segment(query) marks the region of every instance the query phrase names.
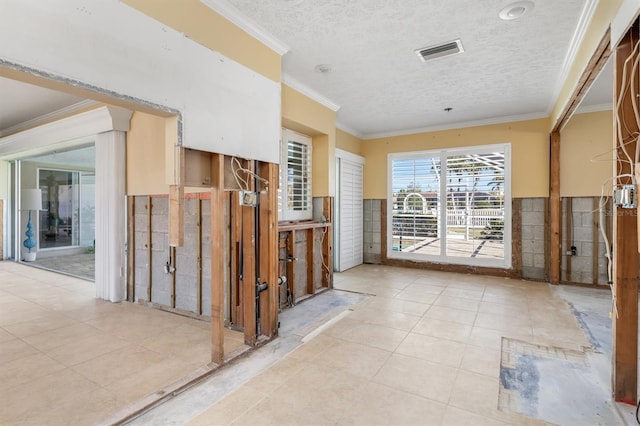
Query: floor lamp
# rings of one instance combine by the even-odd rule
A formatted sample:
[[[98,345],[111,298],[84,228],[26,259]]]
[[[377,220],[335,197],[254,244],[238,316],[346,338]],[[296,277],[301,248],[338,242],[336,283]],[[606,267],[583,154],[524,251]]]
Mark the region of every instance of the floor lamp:
[[[23,246],[27,249],[24,253],[24,261],[30,262],[36,260],[36,251],[37,241],[33,238],[36,234],[33,230],[32,217],[32,210],[37,212],[42,209],[42,197],[40,189],[23,189],[21,195],[20,210],[28,210],[28,220],[25,234],[27,238],[23,241]]]

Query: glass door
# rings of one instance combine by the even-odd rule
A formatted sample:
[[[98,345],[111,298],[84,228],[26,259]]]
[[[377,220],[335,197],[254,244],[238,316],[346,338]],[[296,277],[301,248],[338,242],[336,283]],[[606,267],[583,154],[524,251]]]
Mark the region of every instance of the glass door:
[[[45,169],[38,169],[38,183],[42,193],[42,209],[39,213],[40,236],[39,243],[40,249],[79,246],[79,235],[80,175],[78,171],[69,171]]]

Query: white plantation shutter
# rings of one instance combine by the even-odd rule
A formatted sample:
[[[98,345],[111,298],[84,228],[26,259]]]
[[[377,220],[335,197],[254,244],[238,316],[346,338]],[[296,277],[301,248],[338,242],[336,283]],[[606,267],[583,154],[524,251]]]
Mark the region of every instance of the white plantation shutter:
[[[312,216],[311,167],[311,155],[312,151],[311,138],[289,130],[284,129],[282,134],[280,170],[280,183],[278,195],[278,204],[279,220],[295,221],[300,220],[310,220]]]

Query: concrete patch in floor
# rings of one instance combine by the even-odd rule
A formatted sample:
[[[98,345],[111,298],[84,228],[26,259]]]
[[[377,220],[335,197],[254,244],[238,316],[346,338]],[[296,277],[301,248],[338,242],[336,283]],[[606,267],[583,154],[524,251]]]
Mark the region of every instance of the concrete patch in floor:
[[[565,425],[582,424],[585,418],[592,419],[591,424],[606,425],[619,423],[620,419],[614,412],[610,404],[610,398],[598,374],[590,366],[585,352],[530,343],[503,337],[502,346],[498,407],[501,411],[513,412],[552,423]]]

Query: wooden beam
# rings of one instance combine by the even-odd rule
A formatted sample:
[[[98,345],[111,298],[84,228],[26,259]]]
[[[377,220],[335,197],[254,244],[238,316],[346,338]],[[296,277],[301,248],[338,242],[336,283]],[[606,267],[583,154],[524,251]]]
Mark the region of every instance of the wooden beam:
[[[135,197],[130,195],[127,199],[128,220],[127,223],[127,283],[127,300],[130,302],[135,302]],[[0,237],[2,232],[2,200],[0,200]],[[0,260],[2,259],[1,252],[2,248],[0,243]]]
[[[550,205],[550,274],[549,281],[553,284],[559,284],[561,277],[561,235],[562,221],[561,210],[560,187],[560,131],[555,131],[551,133],[550,144],[550,187],[549,191],[550,195],[549,199]]]
[[[255,265],[255,246],[257,239],[255,232],[256,208],[249,206],[241,206],[242,220],[242,241],[243,263],[242,300],[244,321],[244,336],[245,344],[251,346],[255,345],[257,336],[256,323],[256,296],[255,298],[257,273]],[[248,161],[245,168],[254,171],[253,162]],[[253,190],[253,179],[248,179],[250,190]]]
[[[169,245],[172,247],[180,247],[184,245],[184,186],[180,185],[171,185],[169,188]]]
[[[512,269],[518,273],[518,275],[522,276],[522,199],[514,198],[512,201]]]
[[[260,304],[261,320],[261,333],[269,338],[277,335],[279,289],[278,284],[279,251],[278,242],[277,192],[278,172],[278,165],[273,163],[260,163],[259,174],[269,182],[269,187],[260,194],[260,233],[259,237],[261,257],[260,262],[260,278],[268,283],[268,289],[261,294]]]
[[[322,232],[325,232],[322,250],[322,255],[324,263],[323,267],[326,267],[322,274],[322,287],[333,288],[333,267],[334,261],[333,247],[334,237],[333,233],[334,215],[334,201],[333,197],[325,197],[323,200],[323,214],[329,223],[329,226]]]
[[[295,281],[295,274],[296,252],[296,230],[291,230],[288,237],[287,242],[287,253],[289,261],[287,263],[287,283],[291,296],[291,300],[292,304],[296,304]]]
[[[611,54],[610,43],[611,37],[609,28],[601,40],[590,60],[583,72],[576,86],[576,89],[558,117],[553,127],[553,132],[560,132],[569,121],[578,106],[586,95],[593,82],[598,76],[600,72],[607,62]]]
[[[314,294],[314,289],[315,285],[314,280],[315,249],[315,229],[311,228],[306,230],[306,261],[307,265],[306,290],[307,294],[312,295]],[[322,276],[325,276],[326,271],[322,271]]]
[[[147,196],[146,204],[147,212],[147,241],[146,245],[147,249],[147,301],[152,302],[152,239],[152,196]]]
[[[592,244],[592,284],[597,285],[599,277],[599,246],[600,234],[599,201],[597,197],[593,197],[592,212],[593,210],[593,217]]]
[[[174,272],[171,275],[171,307],[176,309],[177,283],[177,279],[175,271],[176,265],[176,247],[171,246],[169,249],[170,251],[170,256],[171,260],[170,265],[173,269]]]
[[[613,253],[614,257],[613,274],[614,315],[613,322],[612,382],[613,396],[616,401],[632,404],[637,402],[638,307],[638,286],[640,265],[638,251],[638,215],[636,209],[625,209],[615,206],[613,212]],[[637,92],[633,93],[623,85],[623,71],[626,63],[626,73],[627,83],[632,80],[636,82],[636,91],[639,78],[637,67],[632,73],[633,60],[627,60],[632,57],[633,47],[639,38],[638,21],[619,43],[615,51],[614,64],[614,113],[617,117],[615,131],[617,170],[617,175],[634,173],[627,158],[621,147],[626,146],[626,151],[634,155],[636,147],[636,141],[633,134],[639,130],[634,114],[631,96],[637,96]],[[631,178],[617,178],[616,184],[631,184]]]
[[[211,361],[217,364],[222,364],[224,359],[224,258],[223,254],[224,228],[223,212],[224,206],[224,155],[213,153],[211,165],[211,181],[212,185],[211,194],[211,280],[210,284],[211,292],[211,340],[212,346]]]
[[[566,201],[566,239],[565,250],[569,252],[572,245],[573,235],[573,221],[572,198],[567,196]],[[566,261],[566,274],[565,278],[567,282],[572,282],[572,256],[565,255]],[[561,257],[563,254],[561,251]]]
[[[197,302],[197,306],[196,311],[198,315],[202,315],[202,243],[202,202],[200,198],[200,194],[197,194],[196,199],[196,248],[197,252],[196,259],[196,280],[197,292],[196,296]]]
[[[243,327],[244,321],[243,315],[242,296],[242,288],[240,278],[240,273],[242,236],[242,218],[241,209],[239,203],[239,195],[238,191],[231,191],[230,194],[230,230],[231,234],[230,239],[231,250],[230,261],[230,272],[231,292],[230,296],[231,316],[231,323],[239,327]]]

